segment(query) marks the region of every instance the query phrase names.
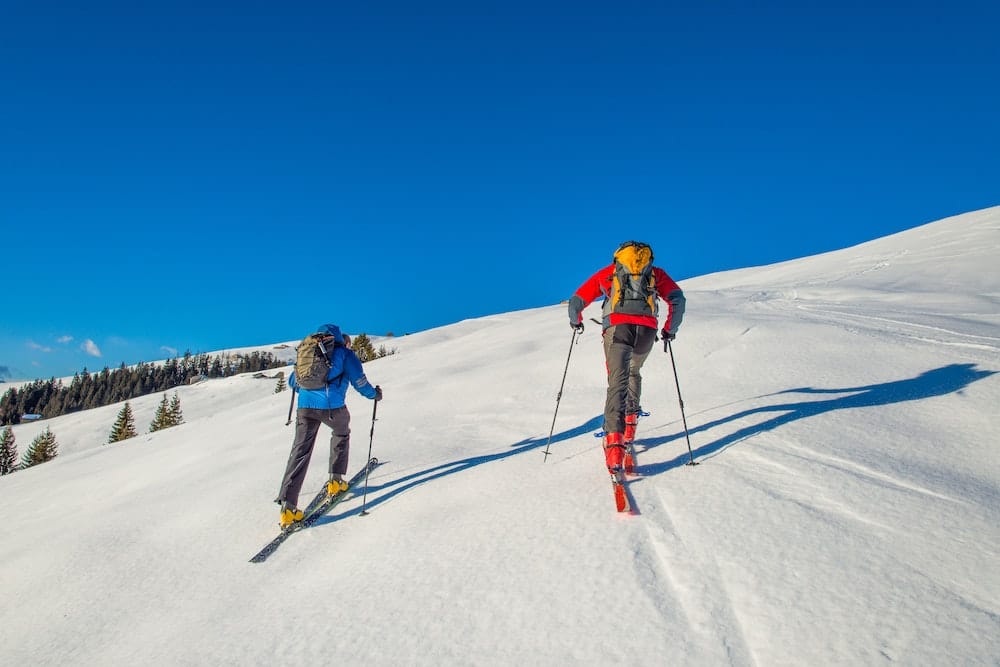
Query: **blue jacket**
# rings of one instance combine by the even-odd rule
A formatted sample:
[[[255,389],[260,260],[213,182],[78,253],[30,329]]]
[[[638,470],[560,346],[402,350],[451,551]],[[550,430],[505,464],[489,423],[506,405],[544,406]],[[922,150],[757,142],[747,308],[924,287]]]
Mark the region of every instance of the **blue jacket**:
[[[359,393],[370,399],[376,398],[376,390],[369,382],[364,373],[361,361],[353,350],[344,346],[342,334],[336,325],[327,324],[320,327],[317,331],[333,335],[337,344],[330,354],[331,367],[327,377],[328,383],[325,388],[308,390],[298,387],[294,371],[289,378],[289,387],[298,390],[298,408],[323,409],[336,409],[344,406],[348,384],[352,385]]]

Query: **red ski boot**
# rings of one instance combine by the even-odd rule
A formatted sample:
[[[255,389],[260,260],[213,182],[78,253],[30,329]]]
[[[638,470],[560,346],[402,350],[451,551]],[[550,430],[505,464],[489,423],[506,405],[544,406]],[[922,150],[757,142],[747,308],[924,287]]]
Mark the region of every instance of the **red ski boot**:
[[[604,450],[608,471],[613,473],[622,466],[625,450],[623,444],[623,433],[609,433],[605,435]]]
[[[631,444],[635,440],[638,417],[637,413],[625,414],[625,428],[623,436],[624,444]]]
[[[625,450],[623,461],[623,466],[626,473],[632,475],[635,471],[634,442],[636,434],[636,430],[638,419],[638,413],[632,413],[625,416],[625,428],[623,438],[623,442]]]

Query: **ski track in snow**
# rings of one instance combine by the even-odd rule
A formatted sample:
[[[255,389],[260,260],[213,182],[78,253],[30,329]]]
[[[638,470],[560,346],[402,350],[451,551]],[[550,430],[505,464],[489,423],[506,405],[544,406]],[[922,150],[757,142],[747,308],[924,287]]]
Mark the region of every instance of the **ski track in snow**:
[[[841,472],[856,476],[865,481],[869,481],[889,488],[926,495],[933,498],[964,505],[970,505],[966,501],[933,490],[917,484],[873,469],[867,466],[836,456],[823,453],[794,441],[783,439],[780,445],[783,454],[790,457],[797,457],[809,462],[816,463]],[[765,464],[782,468],[791,474],[798,474],[799,471],[793,471],[789,466],[785,466],[772,459],[749,450],[746,456],[757,457]],[[757,451],[775,450],[778,446],[765,443],[760,446]],[[890,526],[879,526],[888,530]]]
[[[970,334],[933,326],[873,315],[863,314],[856,311],[842,310],[829,306],[795,304],[795,308],[809,318],[828,323],[834,323],[846,328],[850,328],[844,320],[849,320],[861,325],[872,324],[867,328],[881,336],[892,335],[921,342],[987,351],[995,353],[1000,352],[1000,338],[996,337]],[[881,324],[892,327],[877,326]]]
[[[668,617],[675,608],[666,602],[672,598],[686,626],[685,634],[694,645],[690,649],[700,664],[757,665],[745,638],[741,621],[728,594],[725,582],[711,552],[697,536],[697,527],[686,525],[670,512],[672,502],[659,487],[648,493],[639,494],[646,508],[640,520],[642,529],[632,536],[636,560],[634,566],[640,579],[653,579],[642,589],[652,604]]]
[[[740,465],[725,462],[731,474],[779,503],[790,503],[849,537],[851,542],[865,544],[887,562],[884,570],[907,573],[904,578],[924,581],[924,599],[938,600],[942,604],[973,611],[978,615],[983,632],[994,634],[1000,630],[1000,613],[989,609],[989,591],[982,592],[974,581],[966,584],[948,579],[948,567],[941,562],[941,555],[949,551],[947,545],[935,545],[938,550],[893,550],[893,544],[918,541],[920,518],[935,523],[944,522],[951,511],[939,502],[969,507],[971,503],[844,459],[824,454],[790,441],[771,437],[772,441],[740,452]],[[878,497],[901,493],[917,497],[917,502],[923,501],[924,510],[919,519],[907,519],[912,525],[901,523],[892,516],[878,516],[881,507],[893,508],[895,503],[874,503],[862,508],[852,506],[843,501],[844,491],[850,485],[836,478],[836,473],[856,477],[859,486],[869,486]],[[967,550],[970,559],[982,561],[985,567],[998,556],[987,547]],[[816,474],[813,470],[818,465],[835,474]],[[779,462],[777,457],[782,457],[791,464]],[[767,475],[765,469],[771,469],[775,474]],[[856,499],[861,494],[850,494]]]
[[[881,337],[893,335],[919,342],[1000,353],[1000,337],[971,333],[879,315],[868,314],[839,303],[825,303],[820,300],[812,299],[807,303],[800,299],[797,291],[793,289],[786,291],[757,291],[746,297],[746,303],[754,307],[772,309],[790,313],[796,313],[804,319],[855,331],[860,327]],[[982,320],[997,317],[995,312],[975,312],[964,315]],[[929,318],[955,319],[956,313],[920,313]],[[749,327],[741,335],[748,333],[754,327]],[[992,325],[982,323],[984,328]]]

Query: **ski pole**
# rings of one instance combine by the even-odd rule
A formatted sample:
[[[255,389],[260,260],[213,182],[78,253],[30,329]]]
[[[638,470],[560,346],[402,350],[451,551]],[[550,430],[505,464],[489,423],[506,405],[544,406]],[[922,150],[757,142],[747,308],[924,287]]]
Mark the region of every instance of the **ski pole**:
[[[679,402],[688,450],[689,450],[689,463],[686,465],[699,465],[694,461],[690,441],[689,434],[684,411],[684,403],[681,394],[675,361],[669,339],[667,339],[665,344],[670,355],[671,362],[673,369]]]
[[[285,425],[287,426],[291,424],[294,404],[295,398],[297,392],[297,388],[294,388],[291,393],[290,404],[288,413],[288,417]]]
[[[577,336],[582,333],[582,328],[575,327],[571,338],[571,342],[564,372],[557,397],[556,406],[549,435],[544,454],[543,463],[549,454],[549,447],[554,432],[554,428],[564,385],[572,352]]]
[[[367,460],[366,465],[363,500],[362,509],[359,516],[366,516],[369,514],[366,510],[366,502],[368,486],[368,477],[370,470],[370,466],[374,433],[374,429],[376,418],[378,401],[374,401],[371,427],[370,432],[370,440]]]

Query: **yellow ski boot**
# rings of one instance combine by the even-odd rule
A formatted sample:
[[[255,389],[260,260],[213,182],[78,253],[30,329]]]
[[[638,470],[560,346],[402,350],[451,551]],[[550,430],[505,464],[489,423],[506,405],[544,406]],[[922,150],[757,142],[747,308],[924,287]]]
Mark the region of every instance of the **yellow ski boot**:
[[[279,525],[281,529],[287,528],[298,522],[302,521],[304,517],[303,511],[295,507],[283,506],[279,518]]]
[[[342,475],[338,475],[332,475],[327,485],[327,496],[333,496],[339,493],[346,491],[348,487],[347,481],[343,479]]]

